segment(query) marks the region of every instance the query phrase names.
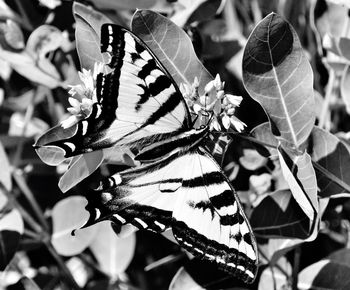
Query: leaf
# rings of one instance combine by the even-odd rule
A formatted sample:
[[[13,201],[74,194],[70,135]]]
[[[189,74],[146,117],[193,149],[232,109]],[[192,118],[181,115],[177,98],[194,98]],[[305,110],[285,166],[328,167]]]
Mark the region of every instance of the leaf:
[[[340,37],[339,40],[339,49],[342,55],[343,56],[348,60],[350,60],[350,39],[345,37]]]
[[[178,7],[182,5],[181,9],[177,9],[175,13],[171,18],[172,22],[181,27],[196,21],[201,22],[214,17],[218,10],[222,5],[223,0],[194,0],[190,1],[186,0],[181,0],[177,2],[179,3]]]
[[[0,182],[6,189],[6,190],[10,192],[12,188],[11,169],[9,161],[7,155],[3,146],[1,142],[0,143],[0,162],[1,166],[0,175]]]
[[[262,273],[259,282],[258,290],[282,289],[286,289],[284,288],[287,287],[288,283],[288,278],[285,274],[290,275],[292,274],[292,267],[285,257],[282,257],[278,263],[278,267],[267,267]],[[281,270],[279,269],[283,269],[283,273]]]
[[[268,264],[271,266],[275,265],[278,260],[283,256],[284,256],[289,252],[297,247],[302,243],[304,242],[304,240],[292,238],[291,239],[281,238],[282,239],[276,238],[269,238],[267,244],[264,244],[259,247],[259,249],[262,253],[262,259],[259,261],[263,264]]]
[[[4,23],[0,24],[0,30],[1,34],[3,34],[7,44],[12,48],[15,49],[19,50],[24,48],[25,46],[24,41],[24,37],[20,27],[17,23],[10,19],[7,19],[6,23]]]
[[[15,70],[20,74],[31,81],[35,82],[52,89],[58,87],[61,83],[58,72],[56,70],[54,75],[50,74],[42,68],[38,66],[33,58],[25,51],[20,53],[16,53],[4,50],[0,46],[0,58],[7,61],[11,66]],[[52,68],[50,68],[50,72],[52,73]]]
[[[32,137],[36,135],[40,134],[45,131],[49,128],[49,125],[40,119],[35,117],[32,117],[28,123],[25,123],[25,115],[19,112],[14,112],[10,118],[8,135],[13,136],[17,136]],[[25,132],[23,132],[24,127],[26,128]]]
[[[102,24],[107,23],[112,23],[112,21],[108,18],[102,14],[95,10],[77,2],[74,2],[73,7],[73,12],[76,23],[76,29],[75,33],[76,41],[76,45],[81,67],[83,68],[92,70],[96,62],[104,62],[104,59],[100,50],[100,32]]]
[[[331,3],[343,6],[346,8],[350,9],[350,3],[346,0],[327,0],[328,3]]]
[[[290,152],[288,154],[280,145],[278,148],[278,154],[283,174],[289,186],[293,196],[303,211],[309,219],[311,224],[310,231],[312,231],[316,221],[316,217],[319,211],[317,195],[317,185],[315,172],[312,164],[310,155],[306,152],[301,155],[297,155]]]
[[[239,161],[243,167],[249,170],[255,170],[262,167],[263,166],[267,163],[267,158],[261,155],[255,150],[247,148],[244,148],[243,151],[243,157],[242,155],[239,159]]]
[[[49,146],[45,145],[53,141],[64,139],[72,137],[77,129],[77,125],[76,124],[70,127],[65,129],[59,124],[54,127],[50,129],[38,138],[34,145],[38,147],[44,145],[46,146],[35,149],[38,155],[43,162],[51,166],[55,166],[63,162],[66,158],[64,157],[65,151],[57,146]]]
[[[327,33],[335,37],[340,37],[344,36],[344,28],[346,27],[348,19],[348,11],[341,6],[333,3],[328,3],[325,10],[320,17],[316,19],[316,25],[319,32],[322,37]]]
[[[322,171],[316,167],[317,184],[320,189],[319,195],[322,197],[330,197],[342,193],[350,193],[346,188],[349,188],[350,182],[350,157],[349,152],[345,145],[334,135],[318,127],[314,127],[310,140],[313,145],[311,152],[311,156],[312,160],[322,167]]]
[[[280,190],[267,195],[254,209],[250,219],[250,223],[256,236],[261,236],[265,238],[295,238],[304,239],[308,237],[309,233],[309,220],[300,208],[298,204],[293,197],[290,190]],[[272,216],[271,213],[275,213]]]
[[[324,198],[334,196],[343,193],[349,193],[350,175],[350,159],[349,152],[345,144],[334,135],[314,125],[310,138],[309,138],[307,147],[316,170],[317,184],[319,188],[319,195]],[[268,123],[264,123],[252,129],[251,134],[260,141],[277,147],[277,140],[271,132]],[[266,147],[270,152],[271,155],[276,155],[276,149],[268,147]]]
[[[177,272],[170,283],[169,290],[174,290],[191,289],[200,290],[206,288],[202,288],[199,284],[197,284],[194,280],[185,269],[184,267],[181,267]]]
[[[111,224],[108,220],[99,224],[99,229],[95,237],[90,246],[91,250],[99,263],[101,270],[107,274],[113,279],[117,279],[118,275],[124,272],[130,263],[134,255],[135,248],[136,242],[136,238],[135,233],[123,238],[119,238],[115,233],[111,227]]]
[[[249,178],[249,188],[250,190],[258,195],[261,195],[265,193],[270,190],[271,187],[272,175],[268,173],[263,173],[260,175],[251,175]]]
[[[309,266],[301,271],[298,278],[298,289],[328,289],[333,290],[344,289],[349,289],[350,287],[349,275],[350,275],[350,249],[342,249],[333,253],[326,258],[319,261]]]
[[[291,25],[275,13],[271,13],[262,20],[255,28],[251,34],[246,45],[243,58],[243,80],[246,88],[251,97],[261,104],[269,117],[273,133],[283,144],[293,148],[298,149],[302,143],[306,141],[313,127],[315,119],[313,108],[314,101],[313,92],[313,75],[311,67],[304,53],[296,32]]]
[[[278,141],[274,135],[272,134],[270,124],[269,125],[268,121],[257,126],[251,130],[250,134],[256,138],[259,141],[267,145],[263,147],[267,150],[268,150],[269,155],[273,156],[277,156],[278,155],[277,150],[278,145]],[[269,156],[263,153],[265,152],[261,152],[262,155],[267,156]],[[256,148],[259,152],[260,147],[260,146]]]
[[[58,253],[64,256],[72,256],[80,253],[90,245],[97,232],[98,226],[92,226],[84,229],[79,229],[85,222],[88,218],[89,214],[85,209],[86,203],[86,199],[80,196],[72,196],[59,201],[52,210],[52,219],[53,225],[52,244]],[[74,236],[72,235],[72,231],[78,229]]]
[[[350,111],[350,66],[348,65],[346,65],[342,73],[341,81],[340,86],[340,90],[342,99],[346,107],[346,110],[349,115]]]
[[[147,9],[151,8],[156,4],[157,0],[127,0],[129,1],[121,0],[112,0],[114,1],[106,0],[93,0],[94,4],[100,9],[109,10],[114,10],[118,11],[122,9],[132,10],[139,9]]]
[[[19,244],[21,235],[23,234],[24,228],[22,217],[17,209],[12,209],[9,207],[8,200],[4,193],[0,190],[0,271],[3,271],[11,260],[16,252]]]
[[[64,193],[76,185],[84,179],[90,175],[102,164],[103,160],[103,152],[100,150],[81,155],[76,159],[74,163],[71,164],[69,168],[65,173],[60,179],[58,185],[62,192]]]
[[[26,50],[34,59],[45,58],[45,55],[52,51],[54,51],[60,47],[64,40],[62,33],[57,27],[50,25],[41,25],[34,30],[28,38],[26,46]]]
[[[137,10],[133,17],[131,26],[133,32],[137,35],[146,43],[168,71],[178,85],[182,83],[191,85],[196,77],[199,79],[199,93],[202,94],[207,83],[213,79],[209,72],[204,67],[197,57],[193,48],[191,40],[183,30],[168,19],[167,18],[149,10]]]

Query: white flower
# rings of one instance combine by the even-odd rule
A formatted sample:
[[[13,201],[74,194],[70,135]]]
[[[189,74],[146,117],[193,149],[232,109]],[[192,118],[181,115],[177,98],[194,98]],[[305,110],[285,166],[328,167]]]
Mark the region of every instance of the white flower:
[[[242,132],[246,126],[247,125],[234,116],[230,116],[230,121],[232,125],[238,132]]]
[[[40,4],[47,7],[51,9],[55,9],[57,6],[61,5],[61,1],[59,0],[39,0]]]
[[[78,72],[79,77],[82,83],[77,85],[71,85],[68,93],[72,96],[68,100],[71,106],[71,107],[67,109],[73,116],[70,117],[66,120],[60,123],[64,128],[68,128],[78,122],[78,121],[87,117],[91,114],[93,104],[97,102],[96,89],[96,81],[98,73],[104,72],[105,67],[103,63],[95,63],[94,66],[93,73],[91,70],[87,70],[83,68],[82,72]]]
[[[242,97],[230,94],[225,94],[224,89],[224,82],[222,82],[219,75],[216,75],[215,79],[207,83],[204,88],[204,94],[199,97],[198,91],[199,83],[197,77],[191,86],[187,84],[181,84],[180,89],[191,112],[198,116],[195,126],[207,125],[209,120],[210,122],[209,126],[211,130],[221,131],[222,125],[227,131],[231,126],[239,132],[243,131],[246,125],[234,116],[235,110],[239,106],[243,99]]]

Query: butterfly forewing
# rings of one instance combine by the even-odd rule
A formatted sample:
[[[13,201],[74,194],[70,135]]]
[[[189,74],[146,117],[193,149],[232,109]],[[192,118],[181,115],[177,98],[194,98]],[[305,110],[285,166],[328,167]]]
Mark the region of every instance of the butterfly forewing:
[[[136,36],[129,31],[117,25],[105,24],[101,30],[101,52],[110,54],[109,73],[97,75],[96,92],[98,102],[94,104],[90,115],[73,126],[67,129],[59,125],[49,131],[37,140],[36,147],[53,146],[60,148],[64,151],[64,158],[79,154],[114,146],[143,147],[152,142],[164,139],[190,129],[191,120],[187,106],[175,82],[163,66],[145,44]]]
[[[97,193],[87,196],[89,203],[87,208],[91,216],[87,226],[105,219],[110,219],[121,226],[129,223],[141,229],[147,229],[159,232],[171,227],[175,237],[180,245],[197,257],[215,264],[221,269],[248,282],[253,282],[257,267],[257,252],[256,243],[249,224],[235,192],[225,176],[221,173],[220,168],[211,156],[203,149],[199,148],[178,155],[174,155],[155,163],[122,172],[113,176],[101,185]]]

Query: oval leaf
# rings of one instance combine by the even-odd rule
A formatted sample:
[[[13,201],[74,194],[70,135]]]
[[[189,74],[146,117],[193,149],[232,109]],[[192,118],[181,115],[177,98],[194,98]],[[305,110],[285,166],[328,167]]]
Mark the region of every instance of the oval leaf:
[[[343,193],[350,193],[349,187],[350,183],[350,157],[349,152],[345,145],[334,135],[318,127],[314,127],[312,134],[310,139],[313,145],[311,156],[313,161],[320,165],[315,168],[316,170],[317,181],[320,191],[319,195],[322,197],[329,197]]]
[[[271,123],[273,134],[281,141],[297,149],[308,137],[314,124],[315,118],[313,110],[314,99],[313,94],[313,75],[311,67],[304,53],[296,33],[292,26],[275,13],[271,13],[262,20],[256,27],[251,34],[246,45],[243,58],[243,78],[244,84],[251,97],[260,103],[268,115]]]
[[[103,161],[103,153],[100,149],[99,151],[91,152],[80,156],[71,164],[69,168],[61,178],[58,185],[62,192],[66,192],[91,174],[100,166]]]
[[[81,253],[84,249],[88,247],[95,236],[97,230],[97,226],[87,227],[89,228],[79,229],[86,221],[89,215],[85,209],[86,203],[86,199],[80,196],[73,196],[68,198],[67,198],[60,201],[55,205],[52,211],[53,232],[52,237],[52,243],[57,252],[62,255],[67,256],[75,255]],[[80,229],[76,231],[74,237],[72,234],[72,230]]]
[[[191,41],[187,34],[179,27],[167,18],[149,10],[139,10],[136,11],[132,20],[132,31],[137,35],[150,47],[153,52],[162,63],[174,79],[179,86],[182,83],[190,85],[193,83],[195,77],[197,77],[199,81],[199,92],[202,93],[206,84],[213,79],[209,72],[204,67],[197,57]]]
[[[298,278],[300,287],[302,285],[304,287],[299,289],[339,289],[349,289],[350,287],[349,279],[348,278],[350,274],[350,249],[341,249],[331,254],[325,259],[323,259],[311,265],[306,268],[300,273]]]
[[[170,283],[169,290],[175,290],[190,289],[194,289],[198,290],[205,289],[195,282],[194,280],[185,269],[184,267],[181,267],[177,272]]]
[[[295,238],[304,239],[308,237],[309,231],[309,220],[292,196],[290,190],[281,190],[272,193],[266,196],[253,211],[250,219],[250,223],[253,229],[255,234],[268,238]],[[273,211],[273,215],[269,214]]]
[[[93,69],[95,62],[103,62],[104,60],[100,50],[100,36],[101,28],[102,24],[107,23],[113,23],[110,19],[95,10],[77,2],[74,2],[73,7],[73,12],[76,23],[76,29],[75,33],[77,50],[81,66],[86,69]]]
[[[118,275],[124,272],[130,263],[134,255],[135,248],[136,242],[136,238],[135,233],[123,238],[118,237],[113,230],[109,221],[106,221],[99,224],[99,229],[97,234],[95,238],[91,243],[90,247],[100,265],[101,270],[115,279]]]
[[[288,153],[279,146],[278,149],[278,154],[283,174],[289,186],[293,196],[310,221],[310,231],[313,231],[318,213],[319,207],[317,196],[317,184],[315,172],[312,164],[310,155],[306,152],[302,155],[298,155],[288,152]]]

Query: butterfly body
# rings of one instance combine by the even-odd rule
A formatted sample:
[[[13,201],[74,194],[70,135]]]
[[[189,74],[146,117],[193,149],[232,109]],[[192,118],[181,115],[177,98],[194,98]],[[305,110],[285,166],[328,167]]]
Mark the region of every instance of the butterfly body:
[[[50,146],[60,149],[63,158],[87,152],[108,148],[122,151],[124,147],[131,148],[136,154],[135,158],[142,161],[142,165],[115,174],[102,182],[95,192],[87,195],[90,217],[85,226],[91,225],[104,220],[110,220],[121,228],[131,224],[137,228],[161,232],[171,228],[178,243],[196,257],[210,262],[230,274],[238,277],[247,282],[253,282],[256,275],[258,259],[255,239],[240,202],[231,184],[209,152],[201,144],[209,134],[209,126],[194,129],[188,107],[175,82],[161,63],[144,42],[131,32],[119,26],[107,24],[102,26],[101,35],[101,51],[110,54],[109,73],[98,75],[96,87],[97,103],[93,105],[91,114],[68,129],[58,125],[36,142],[37,149]],[[66,138],[56,138],[62,135]]]

